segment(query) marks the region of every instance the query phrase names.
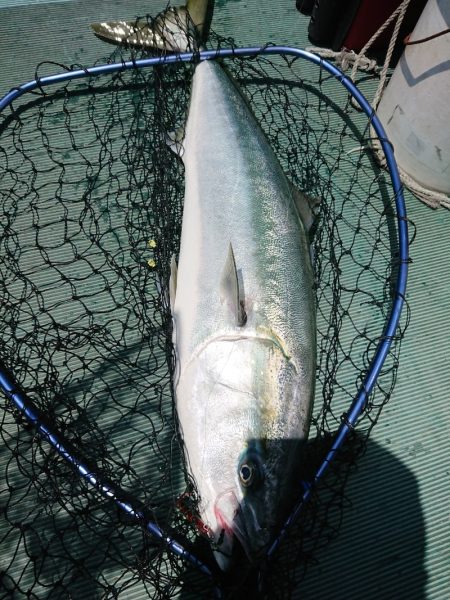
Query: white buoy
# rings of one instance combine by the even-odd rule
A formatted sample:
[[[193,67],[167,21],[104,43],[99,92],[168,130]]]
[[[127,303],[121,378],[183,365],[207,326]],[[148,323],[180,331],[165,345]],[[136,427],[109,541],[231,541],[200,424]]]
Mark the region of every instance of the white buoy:
[[[401,170],[421,186],[450,195],[450,32],[421,43],[407,46],[381,99],[377,112],[394,147],[395,156]],[[450,0],[429,0],[409,40],[411,42],[432,36],[450,28]]]

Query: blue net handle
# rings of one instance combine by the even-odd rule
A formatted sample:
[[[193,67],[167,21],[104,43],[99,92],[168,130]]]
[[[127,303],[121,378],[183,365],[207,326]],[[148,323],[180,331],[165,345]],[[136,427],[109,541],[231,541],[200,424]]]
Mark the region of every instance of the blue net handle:
[[[385,157],[394,192],[399,244],[399,266],[394,290],[393,305],[367,375],[343,420],[332,445],[316,474],[312,483],[307,486],[302,497],[285,523],[279,535],[267,552],[268,560],[273,555],[287,531],[298,516],[304,503],[310,496],[312,487],[325,473],[364,409],[388,353],[396,332],[404,303],[408,270],[408,224],[402,187],[393,150],[380,121],[369,103],[350,78],[332,64],[308,51],[286,46],[269,46],[261,48],[256,47],[209,50],[197,54],[187,53],[101,65],[47,76],[31,81],[12,89],[0,101],[0,113],[21,95],[43,87],[86,77],[106,75],[133,69],[159,66],[167,64],[232,57],[252,57],[260,55],[282,55],[306,60],[317,65],[332,75],[342,84],[361,107],[378,137]],[[104,480],[92,467],[88,467],[78,453],[51,425],[24,392],[20,389],[7,369],[0,362],[0,386],[6,395],[29,421],[35,425],[43,437],[102,495],[113,500],[120,509],[144,524],[146,530],[165,543],[171,551],[187,560],[204,573],[213,577],[212,569],[171,536],[164,533],[141,507],[135,499],[131,499],[113,483]]]

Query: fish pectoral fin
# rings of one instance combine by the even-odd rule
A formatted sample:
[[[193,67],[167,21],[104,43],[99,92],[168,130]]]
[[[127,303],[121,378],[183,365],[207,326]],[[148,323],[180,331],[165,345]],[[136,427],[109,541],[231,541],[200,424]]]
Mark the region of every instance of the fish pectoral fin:
[[[175,302],[177,283],[177,272],[178,270],[175,255],[172,255],[171,259],[170,268],[169,294],[170,300],[170,306],[173,314]]]
[[[241,326],[245,325],[246,321],[246,316],[244,303],[244,299],[240,293],[238,277],[232,244],[230,243],[227,256],[220,281],[220,295],[221,299],[230,309],[233,315],[236,325]]]

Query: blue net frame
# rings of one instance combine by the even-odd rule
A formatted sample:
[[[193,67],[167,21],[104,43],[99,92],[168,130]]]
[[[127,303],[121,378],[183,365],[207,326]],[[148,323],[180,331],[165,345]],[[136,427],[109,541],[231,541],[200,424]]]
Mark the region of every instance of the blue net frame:
[[[408,222],[402,188],[392,147],[380,122],[369,103],[352,81],[333,65],[313,54],[303,50],[284,46],[269,46],[262,48],[223,48],[194,54],[190,53],[132,60],[73,70],[36,79],[13,89],[0,100],[0,111],[3,111],[22,95],[50,86],[74,80],[111,74],[129,70],[161,67],[180,62],[225,59],[231,57],[244,58],[279,55],[309,62],[314,64],[337,80],[356,101],[367,117],[370,125],[378,138],[386,161],[395,201],[398,238],[398,255],[396,277],[392,292],[392,305],[368,370],[336,433],[328,450],[313,478],[304,484],[304,493],[281,529],[280,533],[267,552],[267,561],[271,560],[282,541],[298,517],[317,484],[324,476],[349,435],[353,431],[374,387],[392,343],[396,338],[405,297],[409,257]],[[0,363],[0,385],[5,395],[36,429],[43,438],[100,494],[114,502],[119,509],[169,548],[172,552],[193,564],[196,569],[216,581],[217,576],[210,564],[204,562],[175,535],[166,531],[158,525],[150,509],[145,506],[113,482],[103,477],[91,463],[85,460],[82,452],[73,446],[38,407],[17,382],[12,371]]]

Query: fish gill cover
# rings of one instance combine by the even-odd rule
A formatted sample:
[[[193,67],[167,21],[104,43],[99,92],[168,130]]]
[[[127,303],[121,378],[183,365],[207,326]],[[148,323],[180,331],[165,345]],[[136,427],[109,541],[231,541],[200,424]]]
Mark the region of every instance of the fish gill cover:
[[[171,256],[179,251],[184,189],[183,165],[166,145],[166,133],[184,125],[194,64],[177,64],[130,70],[37,89],[34,96],[23,96],[0,116],[0,193],[2,218],[0,225],[0,358],[46,419],[101,475],[151,511],[160,528],[182,540],[207,563],[209,548],[196,515],[195,489],[186,469],[173,406],[171,379],[174,367],[168,290]],[[321,68],[292,58],[260,55],[251,59],[234,56],[224,62],[239,83],[289,179],[309,196],[321,199],[313,243],[317,310],[317,360],[316,393],[309,439],[299,471],[298,497],[302,492],[301,481],[311,481],[368,370],[393,302],[393,290],[400,260],[394,196],[388,174],[380,169],[366,148],[372,135],[366,117],[355,112],[346,90]],[[180,558],[86,482],[5,396],[1,416],[0,462],[3,466],[0,500],[3,537],[0,542],[0,587],[7,598],[209,598],[216,593],[210,580]],[[399,331],[358,423],[279,548],[265,574],[261,597],[287,598],[298,588],[318,548],[328,543],[339,531],[345,506],[345,481],[364,451],[370,433],[394,388],[402,330]],[[143,51],[121,47],[108,58],[109,63],[149,56]],[[246,588],[244,558],[241,572],[223,593],[235,596]],[[213,37],[210,46],[231,45],[231,41]]]

